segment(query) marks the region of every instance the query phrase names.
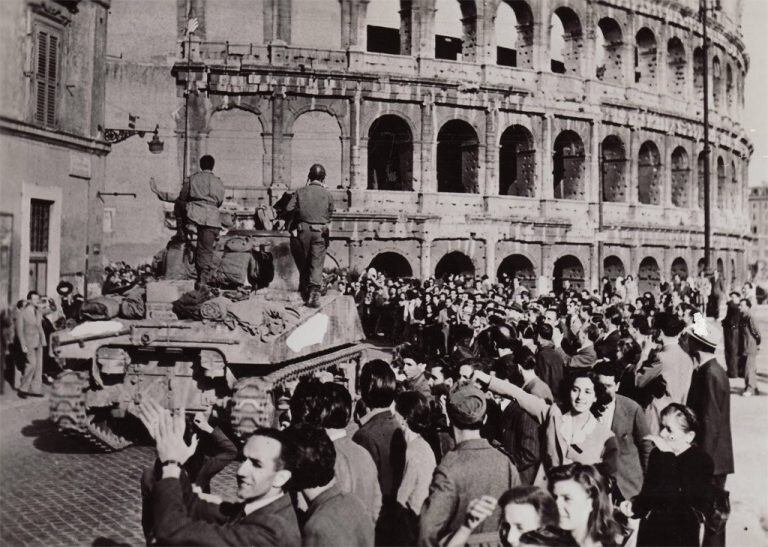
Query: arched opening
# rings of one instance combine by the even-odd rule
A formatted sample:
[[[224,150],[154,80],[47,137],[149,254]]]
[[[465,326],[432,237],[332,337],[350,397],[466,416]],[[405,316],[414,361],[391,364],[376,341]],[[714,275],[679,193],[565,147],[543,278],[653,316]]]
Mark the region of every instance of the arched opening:
[[[673,277],[676,275],[678,275],[682,281],[688,277],[688,268],[687,263],[682,257],[678,257],[672,262],[671,269],[671,276]]]
[[[264,186],[263,175],[264,146],[261,122],[254,113],[238,109],[216,111],[210,118],[208,138],[201,141],[206,154],[213,156],[215,160],[214,171],[227,188],[251,188]]]
[[[706,270],[706,261],[704,257],[701,257],[697,262],[697,272],[700,274]]]
[[[717,273],[718,272],[721,279],[725,279],[725,266],[724,262],[722,258],[718,258],[716,262]]]
[[[583,46],[583,33],[581,24],[577,14],[572,9],[565,7],[560,7],[552,14],[550,22],[550,38],[551,72],[578,76],[581,72],[581,58]]]
[[[657,64],[657,45],[654,33],[645,26],[636,34],[635,61],[635,83],[647,88],[652,88],[656,86]]]
[[[714,55],[712,62],[712,91],[713,107],[718,108],[721,104],[722,87],[723,79],[721,63],[718,57]]]
[[[731,65],[727,63],[726,68],[726,105],[729,110],[732,110],[734,105],[734,86],[733,71]]]
[[[535,197],[535,154],[533,137],[529,130],[519,125],[514,125],[507,128],[503,133],[500,140],[499,165],[499,195],[509,195],[525,197]]]
[[[657,146],[651,141],[646,141],[641,145],[639,153],[638,170],[638,200],[640,204],[661,205],[661,157]]]
[[[368,190],[400,190],[409,191],[413,189],[412,182],[413,141],[411,131],[407,123],[400,117],[393,115],[384,115],[373,122],[368,134]]]
[[[673,150],[671,158],[671,198],[673,206],[682,207],[688,207],[690,169],[687,152],[682,146],[678,146]]]
[[[561,292],[564,280],[569,280],[571,288],[579,290],[584,287],[584,269],[582,264],[579,259],[572,255],[565,255],[556,260],[554,265],[553,288],[555,292]]]
[[[731,275],[730,277],[731,285],[734,286],[740,281],[738,273],[736,267],[736,263],[735,261],[732,257],[730,260],[730,269]]]
[[[260,44],[264,42],[263,27],[264,9],[263,0],[206,0],[205,17],[200,21],[204,27],[205,36],[207,41],[235,44]],[[159,9],[158,2],[151,2],[153,11]],[[231,17],[236,13],[238,17]]]
[[[495,22],[496,50],[497,65],[510,66],[531,69],[533,68],[533,16],[529,5],[523,0],[503,0],[499,5]]]
[[[686,75],[687,65],[684,46],[681,40],[677,37],[673,37],[668,41],[667,54],[667,83],[670,95],[680,97],[686,93]]]
[[[435,59],[443,59],[470,62],[474,61],[476,56],[477,18],[475,2],[471,0],[460,1],[454,0],[438,0],[435,4]]]
[[[610,18],[603,18],[598,23],[599,32],[596,33],[596,75],[597,79],[608,83],[617,84],[621,84],[623,80],[622,56],[623,42],[622,30],[617,21]]]
[[[696,99],[698,101],[697,105],[703,103],[704,84],[704,55],[702,47],[695,47],[693,55],[693,61],[694,91]]]
[[[497,271],[497,279],[500,279],[502,273],[506,274],[509,279],[515,277],[519,280],[520,284],[532,290],[536,288],[536,275],[534,267],[530,260],[523,255],[518,254],[514,254],[506,257],[501,263]]]
[[[614,255],[606,257],[603,261],[603,269],[602,276],[607,277],[613,283],[619,276],[624,277],[625,273],[624,265],[621,259]]]
[[[725,163],[722,157],[718,156],[716,164],[717,184],[717,206],[720,211],[725,211],[726,205],[726,190],[727,192],[726,181],[727,181]]]
[[[660,269],[656,260],[652,257],[646,257],[641,261],[638,272],[638,290],[641,294],[647,291],[654,291],[659,288],[661,275],[660,274]]]
[[[366,48],[368,52],[391,54],[403,54],[407,56],[410,52],[410,37],[403,38],[403,24],[408,22],[401,20],[401,2],[394,0],[373,0],[368,3],[366,10]]]
[[[315,0],[292,0],[290,4],[291,8],[291,45],[308,48],[341,50],[341,2],[319,2]],[[259,24],[263,25],[261,19]]]
[[[606,202],[626,202],[626,177],[627,161],[625,147],[621,139],[613,134],[604,139],[601,145],[600,153],[602,200]]]
[[[730,209],[734,214],[738,214],[742,210],[741,193],[736,162],[732,160],[730,165],[731,183],[730,197],[731,199]]]
[[[332,190],[342,185],[342,154],[341,131],[336,118],[327,112],[321,111],[309,111],[299,116],[293,125],[293,133],[291,151],[291,174],[290,187],[297,188],[304,186],[310,166],[316,163],[322,164],[326,171],[326,185]]]
[[[478,193],[479,142],[476,132],[468,122],[460,120],[452,120],[443,125],[438,134],[437,157],[437,184],[439,192],[472,193]]]
[[[554,199],[571,199],[580,200],[584,198],[585,151],[583,142],[577,133],[568,129],[560,133],[554,141],[553,167]]]
[[[386,277],[391,279],[405,277],[413,277],[413,270],[408,260],[400,254],[395,252],[384,252],[376,255],[366,269],[373,268],[378,272],[384,273]]]
[[[463,253],[458,251],[454,251],[448,253],[442,257],[436,265],[435,274],[435,278],[443,278],[448,275],[465,275],[474,276],[475,271],[475,267],[471,259]]]
[[[697,203],[699,209],[703,209],[705,201],[705,169],[706,155],[702,150],[697,157]]]

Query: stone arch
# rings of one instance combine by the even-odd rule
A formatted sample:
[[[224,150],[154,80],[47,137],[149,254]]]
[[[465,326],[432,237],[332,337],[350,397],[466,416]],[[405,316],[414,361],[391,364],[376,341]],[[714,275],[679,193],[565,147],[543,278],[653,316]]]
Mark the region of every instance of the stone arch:
[[[436,0],[435,5],[435,58],[468,62],[473,62],[477,54],[477,31],[478,21],[476,5],[474,0]]]
[[[617,255],[611,255],[604,258],[603,263],[603,268],[602,277],[608,277],[611,282],[615,281],[617,277],[624,277],[626,272],[623,262]]]
[[[366,7],[366,51],[376,53],[409,55],[411,51],[410,34],[410,18],[407,16],[403,0],[396,1],[392,0],[371,0]]]
[[[533,135],[528,129],[520,125],[512,125],[505,129],[500,138],[499,165],[499,194],[526,197],[535,197],[535,173],[536,167],[534,141]]]
[[[457,274],[474,275],[475,271],[475,267],[470,257],[459,251],[452,251],[445,254],[438,262],[435,268],[435,278],[441,278],[451,274]]]
[[[330,49],[337,50],[341,49],[342,19],[340,2],[319,2],[315,0],[291,0],[290,4],[291,8],[291,46],[319,49]]]
[[[713,107],[718,108],[721,104],[722,88],[723,81],[722,66],[719,58],[716,54],[712,60],[712,93]]]
[[[516,276],[522,285],[532,290],[536,288],[536,274],[534,265],[529,258],[521,254],[511,254],[504,258],[500,264],[497,271],[497,279],[501,279],[501,274],[505,273],[510,279]]]
[[[388,278],[413,277],[413,269],[407,258],[401,254],[396,252],[386,251],[378,254],[373,258],[366,269],[373,267],[379,272],[383,272]]]
[[[479,147],[479,141],[476,130],[468,123],[462,120],[450,120],[443,125],[438,134],[437,145],[436,164],[437,186],[439,192],[478,193]]]
[[[707,157],[704,151],[701,151],[697,157],[697,204],[699,209],[703,209],[705,200],[705,168]]]
[[[573,255],[565,255],[558,258],[554,264],[553,289],[558,293],[562,288],[562,281],[569,280],[572,288],[576,289],[580,289],[584,287],[585,281],[584,274],[585,276],[584,268],[580,260]]]
[[[618,85],[623,82],[623,35],[621,27],[617,21],[609,17],[604,17],[598,21],[598,31],[596,35],[598,42],[596,49],[596,76],[599,80]]]
[[[582,139],[575,131],[565,130],[559,134],[555,140],[553,150],[553,171],[554,199],[573,199],[580,200],[584,198],[585,192],[584,184],[585,170],[585,149]]]
[[[552,72],[573,75],[577,76],[581,74],[581,64],[584,41],[582,24],[577,13],[569,7],[561,6],[554,10],[551,16],[550,23],[551,34],[550,39],[550,46],[551,68]]]
[[[658,147],[653,141],[648,140],[643,143],[640,148],[638,158],[638,200],[640,204],[656,205],[660,205],[662,192],[661,175],[661,158]]]
[[[686,76],[687,64],[685,48],[682,41],[677,37],[673,37],[668,41],[667,48],[667,83],[671,95],[676,96],[684,96],[686,92]]]
[[[725,162],[722,156],[718,156],[716,162],[717,188],[717,206],[720,211],[725,211],[726,204],[727,179]]]
[[[319,103],[307,100],[298,105],[290,105],[285,111],[288,115],[285,117],[284,124],[286,128],[290,128],[291,133],[295,133],[295,125],[298,119],[304,115],[311,112],[321,112],[327,114],[334,119],[339,129],[341,137],[345,139],[349,139],[349,130],[348,125],[342,122],[344,114],[340,112],[332,105]]]
[[[626,150],[623,142],[620,137],[613,135],[609,135],[603,140],[600,150],[601,181],[602,193],[602,200],[606,202],[626,202],[626,177],[627,163]]]
[[[725,81],[726,85],[725,88],[726,106],[729,110],[733,109],[734,105],[734,81],[733,70],[731,64],[727,62],[726,67],[726,76]]]
[[[374,121],[369,128],[368,137],[368,190],[413,190],[413,138],[411,130],[407,122],[397,115],[385,114]]]
[[[689,207],[689,191],[690,171],[691,171],[688,157],[688,153],[684,147],[678,146],[673,151],[671,157],[671,200],[673,205],[679,207]]]
[[[534,21],[533,14],[528,2],[521,0],[500,0],[495,17],[496,61],[498,65],[530,69],[534,68]]]
[[[655,258],[649,256],[644,258],[640,263],[637,276],[638,282],[638,290],[640,294],[647,291],[655,291],[659,288],[661,277],[660,269],[658,263]]]
[[[693,54],[693,80],[695,96],[699,103],[703,102],[704,84],[704,55],[703,48],[699,47],[695,47]]]
[[[227,188],[252,188],[265,186],[264,173],[264,160],[266,156],[266,144],[263,137],[263,124],[258,114],[243,108],[223,108],[212,111],[207,124],[207,136],[200,142],[205,153],[213,156],[216,162],[214,170]]]
[[[644,87],[651,88],[655,87],[657,76],[657,62],[658,54],[656,37],[652,30],[647,27],[643,27],[636,33],[635,58],[635,83],[639,84]]]
[[[688,277],[688,267],[687,263],[685,259],[681,257],[676,257],[673,261],[671,265],[671,277],[673,277],[678,274],[682,280]]]
[[[342,184],[344,171],[342,165],[342,136],[339,127],[338,119],[325,109],[308,109],[296,117],[292,126],[291,175],[289,186],[294,188],[303,186],[306,181],[307,171],[312,164],[319,163],[325,167],[328,187],[333,189]]]

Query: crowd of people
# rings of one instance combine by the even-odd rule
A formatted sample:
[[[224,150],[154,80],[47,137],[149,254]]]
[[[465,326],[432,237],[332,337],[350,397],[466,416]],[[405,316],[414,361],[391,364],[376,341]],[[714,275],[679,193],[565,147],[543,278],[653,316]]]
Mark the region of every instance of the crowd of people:
[[[598,291],[576,291],[565,281],[558,292],[536,297],[513,277],[494,284],[487,279],[453,275],[441,280],[390,279],[371,270],[356,278],[342,273],[328,279],[335,289],[355,297],[366,332],[394,344],[392,359],[366,361],[357,380],[360,398],[355,402],[346,388],[326,377],[303,379],[294,388],[280,429],[259,429],[246,440],[237,474],[239,503],[231,504],[192,493],[196,476],[183,468],[196,446],[179,417],[148,402],[143,404],[142,417],[157,443],[158,463],[145,477],[143,490],[148,540],[163,544],[313,545],[603,545],[724,545],[729,506],[726,477],[734,472],[728,374],[750,376],[760,335],[751,316],[751,299],[731,292],[724,320],[727,370],[714,358],[718,343],[712,333],[712,293],[701,299],[674,282],[655,294],[647,291],[632,300],[613,284]],[[755,389],[748,378],[745,395]]]

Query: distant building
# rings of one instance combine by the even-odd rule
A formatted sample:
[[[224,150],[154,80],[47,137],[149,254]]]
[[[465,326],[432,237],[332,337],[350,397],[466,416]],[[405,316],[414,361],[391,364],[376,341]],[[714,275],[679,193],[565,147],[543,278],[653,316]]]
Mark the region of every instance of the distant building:
[[[754,239],[754,243],[750,258],[750,264],[754,264],[760,261],[768,263],[768,182],[763,182],[762,186],[752,187],[749,194],[749,207],[751,226],[751,232]]]
[[[0,84],[0,307],[11,303],[33,289],[52,296],[60,279],[68,279],[82,290],[86,281],[100,282],[103,209],[98,194],[104,186],[105,157],[111,149],[100,137],[100,129],[104,122],[105,54],[109,0],[3,0],[0,4],[3,31],[0,35],[0,61],[2,73]]]

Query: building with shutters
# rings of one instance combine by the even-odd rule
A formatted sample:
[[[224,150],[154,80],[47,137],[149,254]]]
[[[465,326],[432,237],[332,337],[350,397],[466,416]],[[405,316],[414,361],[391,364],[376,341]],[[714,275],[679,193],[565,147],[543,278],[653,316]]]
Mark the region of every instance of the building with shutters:
[[[104,183],[106,156],[110,148],[99,136],[104,122],[105,52],[108,0],[4,0],[0,5],[0,15],[3,31],[0,35],[0,59],[2,74],[0,85],[0,308],[13,303],[31,290],[54,296],[60,279],[67,279],[82,291],[86,282],[99,283],[102,269],[101,258],[102,207],[98,194]]]
[[[754,239],[754,245],[751,251],[750,264],[756,264],[762,262],[764,270],[768,264],[768,182],[763,181],[761,185],[751,187],[749,195],[749,209],[751,225],[751,232]]]
[[[213,154],[229,195],[246,217],[258,203],[272,202],[305,182],[309,165],[323,162],[337,202],[327,265],[363,269],[371,265],[395,275],[429,276],[468,271],[495,278],[502,270],[543,291],[567,277],[575,285],[596,286],[601,276],[635,275],[642,291],[677,273],[695,275],[703,266],[703,169],[710,162],[713,264],[730,283],[744,280],[747,267],[745,252],[751,240],[747,207],[747,167],[753,148],[742,126],[745,75],[750,65],[740,33],[741,0],[725,0],[709,16],[711,47],[705,60],[696,0],[280,0],[158,0],[151,11],[135,8],[136,1],[114,0],[111,24],[109,102],[133,113],[160,121],[169,150],[147,170],[129,175],[116,163],[114,183],[144,193],[136,201],[115,203],[115,246],[146,259],[161,242],[156,230],[145,230],[146,237],[126,243],[135,212],[141,211],[161,228],[163,211],[148,190],[148,177],[159,174],[167,188],[181,186],[182,138],[188,123],[190,169],[201,154]],[[703,65],[708,62],[712,154],[703,155]],[[191,38],[183,33],[189,16],[200,24]],[[128,151],[116,150],[109,162],[129,161]]]

